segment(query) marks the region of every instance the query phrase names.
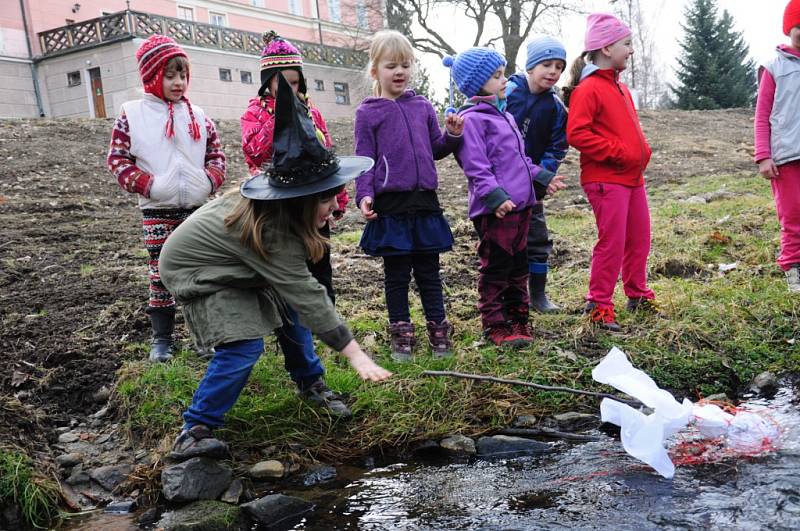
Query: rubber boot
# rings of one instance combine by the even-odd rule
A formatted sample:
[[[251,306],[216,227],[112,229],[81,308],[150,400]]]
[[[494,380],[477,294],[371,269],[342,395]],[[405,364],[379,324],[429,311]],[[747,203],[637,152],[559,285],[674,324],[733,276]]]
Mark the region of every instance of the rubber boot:
[[[545,293],[547,277],[547,273],[530,273],[528,283],[529,283],[530,307],[535,311],[541,313],[554,313],[559,311],[559,307],[550,302]]]
[[[152,310],[150,314],[150,318],[153,331],[153,335],[151,343],[151,350],[149,356],[149,360],[153,362],[164,362],[169,361],[172,357],[174,347],[173,338],[175,315],[174,311],[158,310]]]

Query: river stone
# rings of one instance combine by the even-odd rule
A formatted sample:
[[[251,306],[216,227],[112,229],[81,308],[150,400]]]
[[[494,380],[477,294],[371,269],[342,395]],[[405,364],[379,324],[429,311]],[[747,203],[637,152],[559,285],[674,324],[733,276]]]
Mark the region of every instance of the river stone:
[[[331,481],[337,477],[337,472],[335,467],[328,465],[323,465],[309,472],[303,476],[303,485],[307,487]]]
[[[530,415],[521,415],[516,417],[512,425],[517,428],[524,428],[529,429],[538,427],[538,420],[536,416]]]
[[[104,466],[87,472],[91,478],[107,491],[111,492],[129,476],[134,469],[130,464],[126,464]]]
[[[595,428],[599,425],[599,420],[597,416],[591,414],[575,412],[567,412],[560,414],[554,415],[553,418],[559,430],[570,432],[578,431],[586,429]]]
[[[259,523],[270,526],[270,528],[284,528],[291,527],[301,520],[303,516],[314,508],[313,504],[300,498],[278,494],[272,494],[239,506],[246,514]]]
[[[161,477],[163,492],[167,500],[179,502],[202,500],[211,500],[215,499],[226,490],[232,480],[233,474],[230,468],[212,459],[197,457],[163,469]]]
[[[777,391],[778,387],[778,381],[776,375],[771,372],[767,371],[761,373],[754,378],[749,387],[751,391],[759,395],[766,396],[774,395]]]
[[[79,440],[79,436],[73,432],[68,432],[60,434],[58,438],[58,442],[64,444],[73,443]]]
[[[227,490],[223,494],[220,499],[223,502],[233,504],[238,504],[243,492],[243,484],[241,480],[237,478],[233,480]]]
[[[78,453],[69,453],[60,455],[55,458],[56,463],[62,468],[67,468],[72,467],[82,462],[83,458],[82,454]]]
[[[477,452],[475,442],[470,438],[460,434],[455,434],[453,435],[449,435],[440,442],[440,446],[447,451],[451,453],[473,455]]]
[[[725,402],[730,401],[725,393],[716,393],[718,394],[713,394],[706,397],[704,397],[704,400],[711,402]]]
[[[260,461],[254,465],[249,469],[248,474],[254,479],[279,478],[283,477],[285,471],[284,466],[280,461],[274,460]]]
[[[551,452],[552,448],[548,444],[533,440],[520,437],[500,435],[494,436],[485,436],[478,439],[477,446],[477,452],[480,457],[514,457],[545,454]]]
[[[156,525],[156,529],[162,529],[166,531],[244,531],[250,528],[239,507],[221,502],[209,500],[195,502],[176,510],[165,513]]]
[[[121,514],[127,514],[133,512],[136,508],[137,504],[135,500],[128,499],[126,500],[122,500],[110,503],[104,509],[104,513]]]

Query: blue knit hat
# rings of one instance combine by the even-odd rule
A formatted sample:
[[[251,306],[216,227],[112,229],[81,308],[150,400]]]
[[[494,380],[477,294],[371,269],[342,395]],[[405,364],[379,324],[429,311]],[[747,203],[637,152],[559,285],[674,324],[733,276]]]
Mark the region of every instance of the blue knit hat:
[[[530,40],[527,46],[527,55],[525,69],[530,70],[540,63],[549,60],[562,60],[566,65],[566,50],[563,44],[557,39],[553,37],[545,35],[541,35]]]
[[[499,67],[506,65],[506,59],[494,49],[481,47],[474,47],[454,56],[445,56],[442,63],[451,69],[450,92],[450,98],[452,106],[452,85],[454,81],[461,92],[469,98],[475,96]]]

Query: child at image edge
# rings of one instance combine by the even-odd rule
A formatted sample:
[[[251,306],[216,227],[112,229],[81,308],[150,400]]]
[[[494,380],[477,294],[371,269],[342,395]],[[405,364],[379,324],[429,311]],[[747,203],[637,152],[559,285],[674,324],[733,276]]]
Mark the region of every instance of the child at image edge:
[[[647,260],[650,249],[650,216],[644,181],[644,172],[652,153],[642,131],[630,92],[618,78],[633,53],[631,43],[631,30],[612,14],[596,13],[588,16],[583,55],[572,65],[570,85],[564,90],[568,109],[567,136],[569,144],[580,151],[581,184],[593,209],[598,232],[598,239],[593,249],[586,309],[592,323],[606,330],[619,331],[612,298],[621,271],[625,294],[628,298],[627,309],[631,311],[641,310],[655,312],[654,294],[647,284]]]
[[[260,61],[260,75],[261,85],[258,92],[259,97],[251,99],[247,109],[241,118],[242,147],[251,176],[258,174],[273,158],[276,95],[279,74],[285,78],[295,94],[306,107],[319,139],[327,149],[333,145],[326,124],[319,111],[308,100],[301,53],[291,42],[280,37],[274,31],[263,34],[264,45]],[[312,404],[321,407],[337,417],[348,418],[352,413],[340,396],[329,388],[323,378],[325,371],[321,360],[316,352],[311,331],[300,323],[295,309],[286,307],[287,321],[274,333],[284,355],[286,369],[297,386],[299,395]],[[335,302],[330,248],[326,247],[325,252],[318,262],[307,261],[307,265],[315,279],[325,287],[331,301]],[[336,196],[337,208],[333,214],[336,219],[341,217],[349,199],[345,188]],[[318,230],[324,238],[330,238],[330,227],[328,221]]]
[[[479,298],[478,307],[485,336],[496,346],[523,347],[532,341],[529,318],[528,269],[526,247],[532,206],[536,204],[533,182],[555,179],[552,173],[532,163],[525,154],[522,138],[512,116],[505,112],[505,59],[497,51],[487,48],[471,48],[454,57],[446,56],[442,62],[451,69],[451,78],[469,101],[459,112],[464,121],[464,140],[455,155],[468,180],[469,215],[480,238],[478,249],[480,261],[478,283]]]
[[[800,292],[800,0],[792,0],[786,5],[783,20],[783,32],[790,38],[790,44],[777,46],[775,57],[764,66],[760,79],[755,115],[755,158],[762,176],[770,180],[781,229],[780,253],[777,263],[785,273],[789,291]]]
[[[550,313],[558,311],[558,307],[547,298],[545,291],[548,272],[548,262],[553,246],[546,223],[543,200],[547,193],[552,193],[566,186],[558,179],[552,178],[567,153],[566,128],[567,112],[563,103],[556,93],[554,88],[566,66],[566,51],[562,43],[553,37],[543,35],[531,39],[527,46],[526,73],[518,73],[509,78],[506,88],[507,112],[513,116],[525,142],[525,152],[534,164],[538,164],[550,172],[549,179],[541,181],[534,180],[537,203],[532,207],[527,244],[527,254],[529,273],[528,283],[532,309],[541,313]]]
[[[142,99],[124,103],[113,127],[107,161],[108,168],[124,190],[138,195],[138,204],[143,216],[145,246],[149,254],[149,297],[147,311],[151,321],[153,337],[149,360],[163,362],[172,358],[175,315],[175,300],[160,280],[159,257],[163,245],[174,229],[207,200],[225,182],[226,162],[214,124],[199,107],[191,105],[186,97],[190,76],[188,56],[172,38],[156,34],[144,41],[135,54],[145,93]],[[202,349],[197,353],[209,355]]]
[[[454,114],[446,119],[446,134],[441,131],[434,109],[428,100],[407,89],[413,73],[414,53],[409,41],[397,31],[385,30],[374,34],[369,53],[369,74],[374,80],[373,89],[375,97],[366,98],[357,109],[355,120],[355,154],[373,158],[375,166],[357,179],[356,201],[367,221],[360,243],[366,254],[383,257],[385,297],[389,317],[392,357],[399,362],[411,359],[415,343],[414,327],[409,314],[408,291],[412,271],[417,285],[426,319],[429,344],[434,356],[450,356],[452,327],[446,319],[440,274],[439,254],[452,249],[453,237],[437,197],[438,178],[434,161],[445,157],[460,144],[464,122]]]

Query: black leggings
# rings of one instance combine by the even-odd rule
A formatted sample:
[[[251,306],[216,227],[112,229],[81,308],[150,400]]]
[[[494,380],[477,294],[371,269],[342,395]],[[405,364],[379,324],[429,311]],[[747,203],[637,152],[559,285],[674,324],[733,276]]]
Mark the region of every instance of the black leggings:
[[[390,322],[410,322],[408,293],[412,270],[427,321],[441,323],[445,318],[445,312],[440,274],[439,253],[413,253],[411,254],[384,257],[385,289],[386,303]]]

